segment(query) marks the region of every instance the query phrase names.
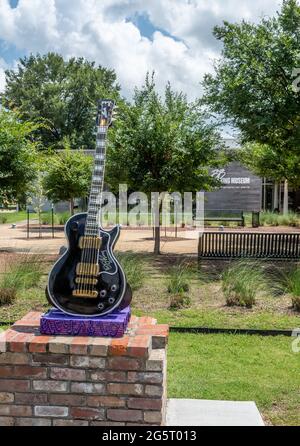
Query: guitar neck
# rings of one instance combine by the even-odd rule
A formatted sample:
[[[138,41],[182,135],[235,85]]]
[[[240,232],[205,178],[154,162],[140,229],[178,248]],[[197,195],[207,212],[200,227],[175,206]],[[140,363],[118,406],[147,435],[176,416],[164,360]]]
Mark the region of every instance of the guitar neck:
[[[96,146],[94,162],[94,167],[91,186],[88,205],[87,217],[85,231],[85,235],[97,236],[99,229],[99,215],[101,212],[101,206],[104,178],[106,155],[106,145],[107,127],[99,126],[97,129]]]

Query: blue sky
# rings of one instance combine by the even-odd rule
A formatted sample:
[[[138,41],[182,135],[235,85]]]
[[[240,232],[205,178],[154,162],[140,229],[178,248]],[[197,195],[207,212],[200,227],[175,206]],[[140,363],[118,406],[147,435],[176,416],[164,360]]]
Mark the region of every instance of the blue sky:
[[[177,41],[180,41],[180,39],[174,35],[171,34],[167,31],[162,28],[155,26],[151,21],[149,16],[146,11],[141,13],[137,12],[134,14],[126,18],[127,21],[132,23],[137,26],[142,36],[147,38],[151,40],[153,40],[153,36],[156,31],[160,32],[164,35],[173,39]]]
[[[18,1],[20,0],[9,0],[9,2],[12,8],[14,8],[18,5]]]
[[[19,58],[31,53],[55,51],[66,57],[84,57],[115,70],[124,95],[131,98],[134,87],[142,84],[148,71],[155,71],[157,87],[162,91],[169,80],[175,89],[184,91],[191,100],[201,95],[201,81],[205,73],[213,71],[213,63],[220,55],[221,47],[212,34],[212,28],[223,20],[236,21],[243,19],[258,21],[263,15],[273,15],[280,5],[280,0],[195,0],[31,0],[0,0],[0,90],[4,88],[5,80],[4,69],[15,67]]]

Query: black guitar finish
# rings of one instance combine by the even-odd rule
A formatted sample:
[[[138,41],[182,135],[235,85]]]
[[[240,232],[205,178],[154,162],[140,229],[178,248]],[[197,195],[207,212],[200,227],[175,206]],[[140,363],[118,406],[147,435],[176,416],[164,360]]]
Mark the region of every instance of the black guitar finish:
[[[50,273],[46,294],[47,298],[51,304],[68,314],[84,316],[100,316],[111,312],[115,309],[122,309],[129,305],[132,297],[131,289],[127,283],[124,272],[113,254],[113,248],[119,236],[120,227],[116,226],[110,231],[104,230],[99,224],[99,217],[102,211],[101,204],[103,188],[106,153],[106,138],[108,129],[112,123],[115,105],[113,100],[99,100],[96,124],[97,128],[96,145],[93,174],[92,179],[87,213],[82,213],[71,217],[65,225],[65,231],[68,242],[69,248],[56,263]]]
[[[114,255],[112,250],[119,236],[120,228],[116,225],[110,232],[99,228],[99,235],[102,241],[100,250],[90,249],[89,253],[91,257],[96,259],[96,261],[99,266],[99,274],[94,278],[97,278],[97,284],[92,286],[87,286],[82,289],[95,289],[99,295],[95,298],[87,298],[75,297],[72,293],[79,286],[74,282],[77,276],[76,271],[78,263],[82,262],[82,251],[79,247],[79,239],[84,236],[87,213],[81,213],[70,218],[66,224],[65,231],[69,245],[68,249],[56,263],[49,275],[49,279],[46,292],[49,302],[66,313],[74,315],[91,316],[103,315],[112,311],[116,308],[121,309],[129,305],[132,297],[130,286],[127,283],[123,270]]]

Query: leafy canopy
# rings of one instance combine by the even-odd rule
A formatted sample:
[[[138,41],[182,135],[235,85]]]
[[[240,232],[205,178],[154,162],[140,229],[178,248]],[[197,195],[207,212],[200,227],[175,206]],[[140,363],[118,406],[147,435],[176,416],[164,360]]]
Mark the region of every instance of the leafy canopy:
[[[285,0],[279,13],[274,17],[262,19],[260,23],[254,24],[244,21],[234,24],[226,22],[221,26],[214,27],[214,36],[223,43],[223,50],[221,59],[215,64],[215,74],[209,74],[205,76],[204,84],[205,90],[205,101],[209,106],[212,112],[219,114],[226,123],[230,123],[240,130],[243,142],[255,142],[263,145],[260,150],[266,149],[265,156],[268,160],[271,150],[276,159],[274,165],[281,164],[282,176],[295,183],[295,173],[300,162],[300,152],[299,148],[300,138],[300,90],[297,86],[295,69],[300,68],[300,8],[296,0]],[[273,173],[273,177],[279,176],[277,167]]]
[[[30,184],[36,176],[36,155],[38,143],[33,141],[32,137],[34,133],[40,130],[41,126],[37,123],[33,123],[29,121],[22,122],[17,114],[3,109],[0,112],[0,203],[6,204],[11,201],[24,201],[26,194],[30,187]]]
[[[20,59],[17,70],[6,70],[6,88],[1,100],[7,108],[18,110],[20,117],[24,120],[31,120],[43,118],[48,123],[48,128],[41,128],[38,132],[45,147],[61,148],[65,136],[69,139],[72,148],[94,148],[94,139],[95,105],[98,99],[107,96],[115,99],[119,98],[119,87],[116,83],[116,75],[114,71],[97,65],[82,58],[72,58],[65,61],[62,56],[54,53],[49,53],[45,55],[34,55]]]
[[[215,166],[224,161],[220,138],[214,126],[209,124],[198,103],[189,103],[184,94],[172,91],[170,84],[166,85],[164,98],[160,97],[155,88],[154,76],[147,75],[145,85],[140,89],[136,89],[132,105],[123,105],[115,127],[111,133],[110,144],[107,155],[106,180],[113,189],[117,190],[119,183],[124,181],[134,191],[152,192],[194,191],[202,189],[209,189],[218,184],[209,174],[209,166]]]
[[[47,198],[53,202],[68,201],[72,202],[75,198],[87,196],[90,188],[93,162],[93,158],[87,155],[82,151],[72,151],[68,142],[65,139],[64,143],[66,148],[57,152],[48,158],[46,162],[46,169],[43,181],[43,185]]]

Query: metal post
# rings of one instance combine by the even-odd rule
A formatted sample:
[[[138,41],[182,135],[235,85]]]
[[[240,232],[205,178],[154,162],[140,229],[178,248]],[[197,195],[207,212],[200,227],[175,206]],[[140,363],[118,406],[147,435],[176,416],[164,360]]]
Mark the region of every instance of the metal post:
[[[51,213],[52,229],[52,238],[54,238],[54,212],[53,203],[51,209]]]
[[[27,239],[29,239],[29,216],[30,218],[29,208],[27,208]]]

